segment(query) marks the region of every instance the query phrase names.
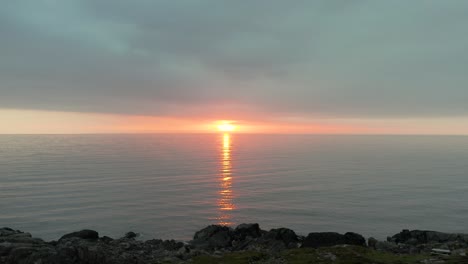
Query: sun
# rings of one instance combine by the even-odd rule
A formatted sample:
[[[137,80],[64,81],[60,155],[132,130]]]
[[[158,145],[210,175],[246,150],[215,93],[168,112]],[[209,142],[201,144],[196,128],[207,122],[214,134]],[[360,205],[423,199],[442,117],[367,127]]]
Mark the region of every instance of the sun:
[[[218,131],[225,132],[231,132],[235,130],[236,130],[236,126],[233,124],[227,121],[221,121],[217,126]]]

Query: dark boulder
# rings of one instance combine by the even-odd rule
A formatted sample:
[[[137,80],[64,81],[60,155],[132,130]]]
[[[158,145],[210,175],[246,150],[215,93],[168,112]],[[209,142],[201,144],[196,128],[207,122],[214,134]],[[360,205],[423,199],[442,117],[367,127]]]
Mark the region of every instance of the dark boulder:
[[[129,231],[131,232],[127,232],[124,237],[124,238],[129,239],[133,239],[137,237],[137,234],[135,232]]]
[[[256,238],[260,237],[262,233],[260,229],[259,224],[255,223],[253,224],[242,224],[238,225],[234,231],[234,235],[236,239],[243,240],[247,238],[248,237],[252,238]]]
[[[399,248],[397,244],[392,242],[384,241],[376,241],[375,243],[375,247],[373,247],[377,250],[386,252],[390,252],[394,253],[398,252]]]
[[[22,264],[45,263],[55,264],[59,263],[56,257],[56,252],[53,245],[49,244],[38,238],[32,238],[31,234],[8,228],[0,228],[0,263],[13,264]]]
[[[272,229],[267,233],[263,236],[268,239],[271,239],[283,242],[287,249],[288,248],[293,248],[297,247],[297,244],[299,241],[297,234],[292,230],[287,228],[279,228],[275,229]]]
[[[192,246],[196,248],[207,249],[213,249],[226,248],[231,246],[233,238],[233,233],[232,229],[226,226],[216,225],[211,225],[195,233],[194,239],[190,242]]]
[[[334,232],[317,232],[311,233],[303,240],[302,247],[312,247],[310,248],[327,247],[344,244],[364,246],[366,245],[364,237],[360,235],[355,233],[349,232],[344,235]]]
[[[232,238],[231,245],[228,249],[233,251],[246,250],[251,250],[255,251],[262,250],[274,252],[290,248],[298,248],[299,238],[293,230],[286,228],[271,229],[270,231],[261,230],[258,224],[254,223],[255,224],[240,224],[232,233]]]
[[[10,228],[6,227],[2,228],[0,228],[0,237],[7,236],[18,233],[20,231],[16,231]]]
[[[309,233],[307,237],[303,240],[302,247],[309,247],[314,248],[332,246],[341,244],[345,244],[345,240],[344,235],[334,232],[316,232],[312,233]]]
[[[113,263],[111,260],[117,256],[116,248],[112,248],[101,242],[97,240],[91,240],[78,238],[74,236],[66,239],[61,239],[55,248],[61,263],[92,264],[104,264]]]
[[[353,232],[348,232],[344,234],[345,240],[345,244],[351,245],[366,246],[366,242],[365,238],[361,235]]]
[[[100,238],[100,242],[101,241],[105,243],[109,243],[113,241],[114,239],[110,237],[106,236],[104,236]]]
[[[399,232],[401,233],[396,234],[387,240],[390,242],[409,244],[415,245],[435,243],[460,242],[463,243],[468,243],[468,236],[463,234],[449,233],[445,233],[432,231],[422,230],[413,230],[411,231],[406,229]]]
[[[0,229],[0,264],[63,264],[67,263],[74,264],[122,264],[133,263],[137,264],[156,263],[167,260],[171,263],[179,263],[182,259],[187,261],[190,257],[201,253],[193,252],[181,242],[170,240],[150,240],[145,242],[133,239],[124,238],[118,239],[113,239],[105,237],[98,239],[97,232],[80,231],[63,236],[60,240],[51,242],[44,242],[42,239],[32,238],[30,234],[9,229]]]
[[[163,240],[160,246],[165,250],[172,251],[176,251],[183,247],[184,247],[184,243],[179,241],[171,240]]]
[[[85,229],[80,231],[70,233],[63,236],[58,240],[62,240],[75,237],[78,238],[84,239],[95,240],[99,238],[98,232],[97,232],[93,230],[89,230]]]
[[[41,263],[56,264],[61,263],[57,257],[54,249],[50,247],[44,246],[31,246],[22,245],[24,246],[15,245],[12,249],[2,262],[0,257],[0,263],[13,264],[32,264]]]
[[[367,243],[368,247],[375,249],[376,249],[376,246],[378,242],[378,240],[373,237],[369,237],[371,238],[368,238],[368,242]]]

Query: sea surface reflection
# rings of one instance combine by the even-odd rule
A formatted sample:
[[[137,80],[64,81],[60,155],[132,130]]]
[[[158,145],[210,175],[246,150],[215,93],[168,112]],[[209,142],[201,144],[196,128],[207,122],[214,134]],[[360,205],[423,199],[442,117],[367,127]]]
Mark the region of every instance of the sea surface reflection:
[[[350,231],[382,239],[405,228],[434,230],[457,233],[467,233],[468,203],[468,137],[449,136],[349,136],[223,134],[89,135],[0,135],[0,225],[29,232],[46,240],[58,240],[63,234],[82,229],[93,229],[106,236],[119,237],[131,230],[142,234],[142,240],[152,238],[190,240],[195,232],[211,224],[235,225],[258,222],[264,230],[286,226],[303,235],[313,232],[335,231],[342,233]]]
[[[232,160],[231,156],[232,149],[231,138],[230,134],[226,133],[222,135],[222,143],[220,153],[220,161],[219,186],[219,198],[217,203],[219,210],[218,224],[225,225],[232,225],[232,212],[235,208],[234,201],[234,196],[232,188],[232,182],[233,178],[232,171]]]

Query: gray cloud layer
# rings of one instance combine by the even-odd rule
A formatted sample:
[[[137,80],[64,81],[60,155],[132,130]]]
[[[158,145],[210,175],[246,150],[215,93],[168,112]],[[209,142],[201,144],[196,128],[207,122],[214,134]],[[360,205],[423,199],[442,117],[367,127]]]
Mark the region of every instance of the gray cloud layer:
[[[213,0],[132,0],[30,0],[0,1],[0,108],[15,108],[164,115],[205,114],[215,109],[228,115],[240,112],[272,112],[279,115],[377,117],[468,115],[468,1],[460,0],[391,0],[321,1],[299,0],[292,1],[274,0],[225,1]]]

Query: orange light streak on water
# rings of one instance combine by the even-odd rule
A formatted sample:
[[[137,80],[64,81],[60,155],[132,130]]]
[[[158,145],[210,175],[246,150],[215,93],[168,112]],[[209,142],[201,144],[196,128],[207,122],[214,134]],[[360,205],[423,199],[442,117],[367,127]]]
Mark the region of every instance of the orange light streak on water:
[[[223,134],[221,149],[220,162],[221,167],[220,170],[219,184],[220,190],[218,193],[219,194],[218,207],[220,212],[220,216],[218,218],[218,224],[225,225],[232,225],[232,216],[229,212],[234,210],[236,208],[233,202],[234,195],[232,189],[232,181],[233,179],[232,174],[231,153],[232,149],[231,140],[231,136],[227,133]]]

